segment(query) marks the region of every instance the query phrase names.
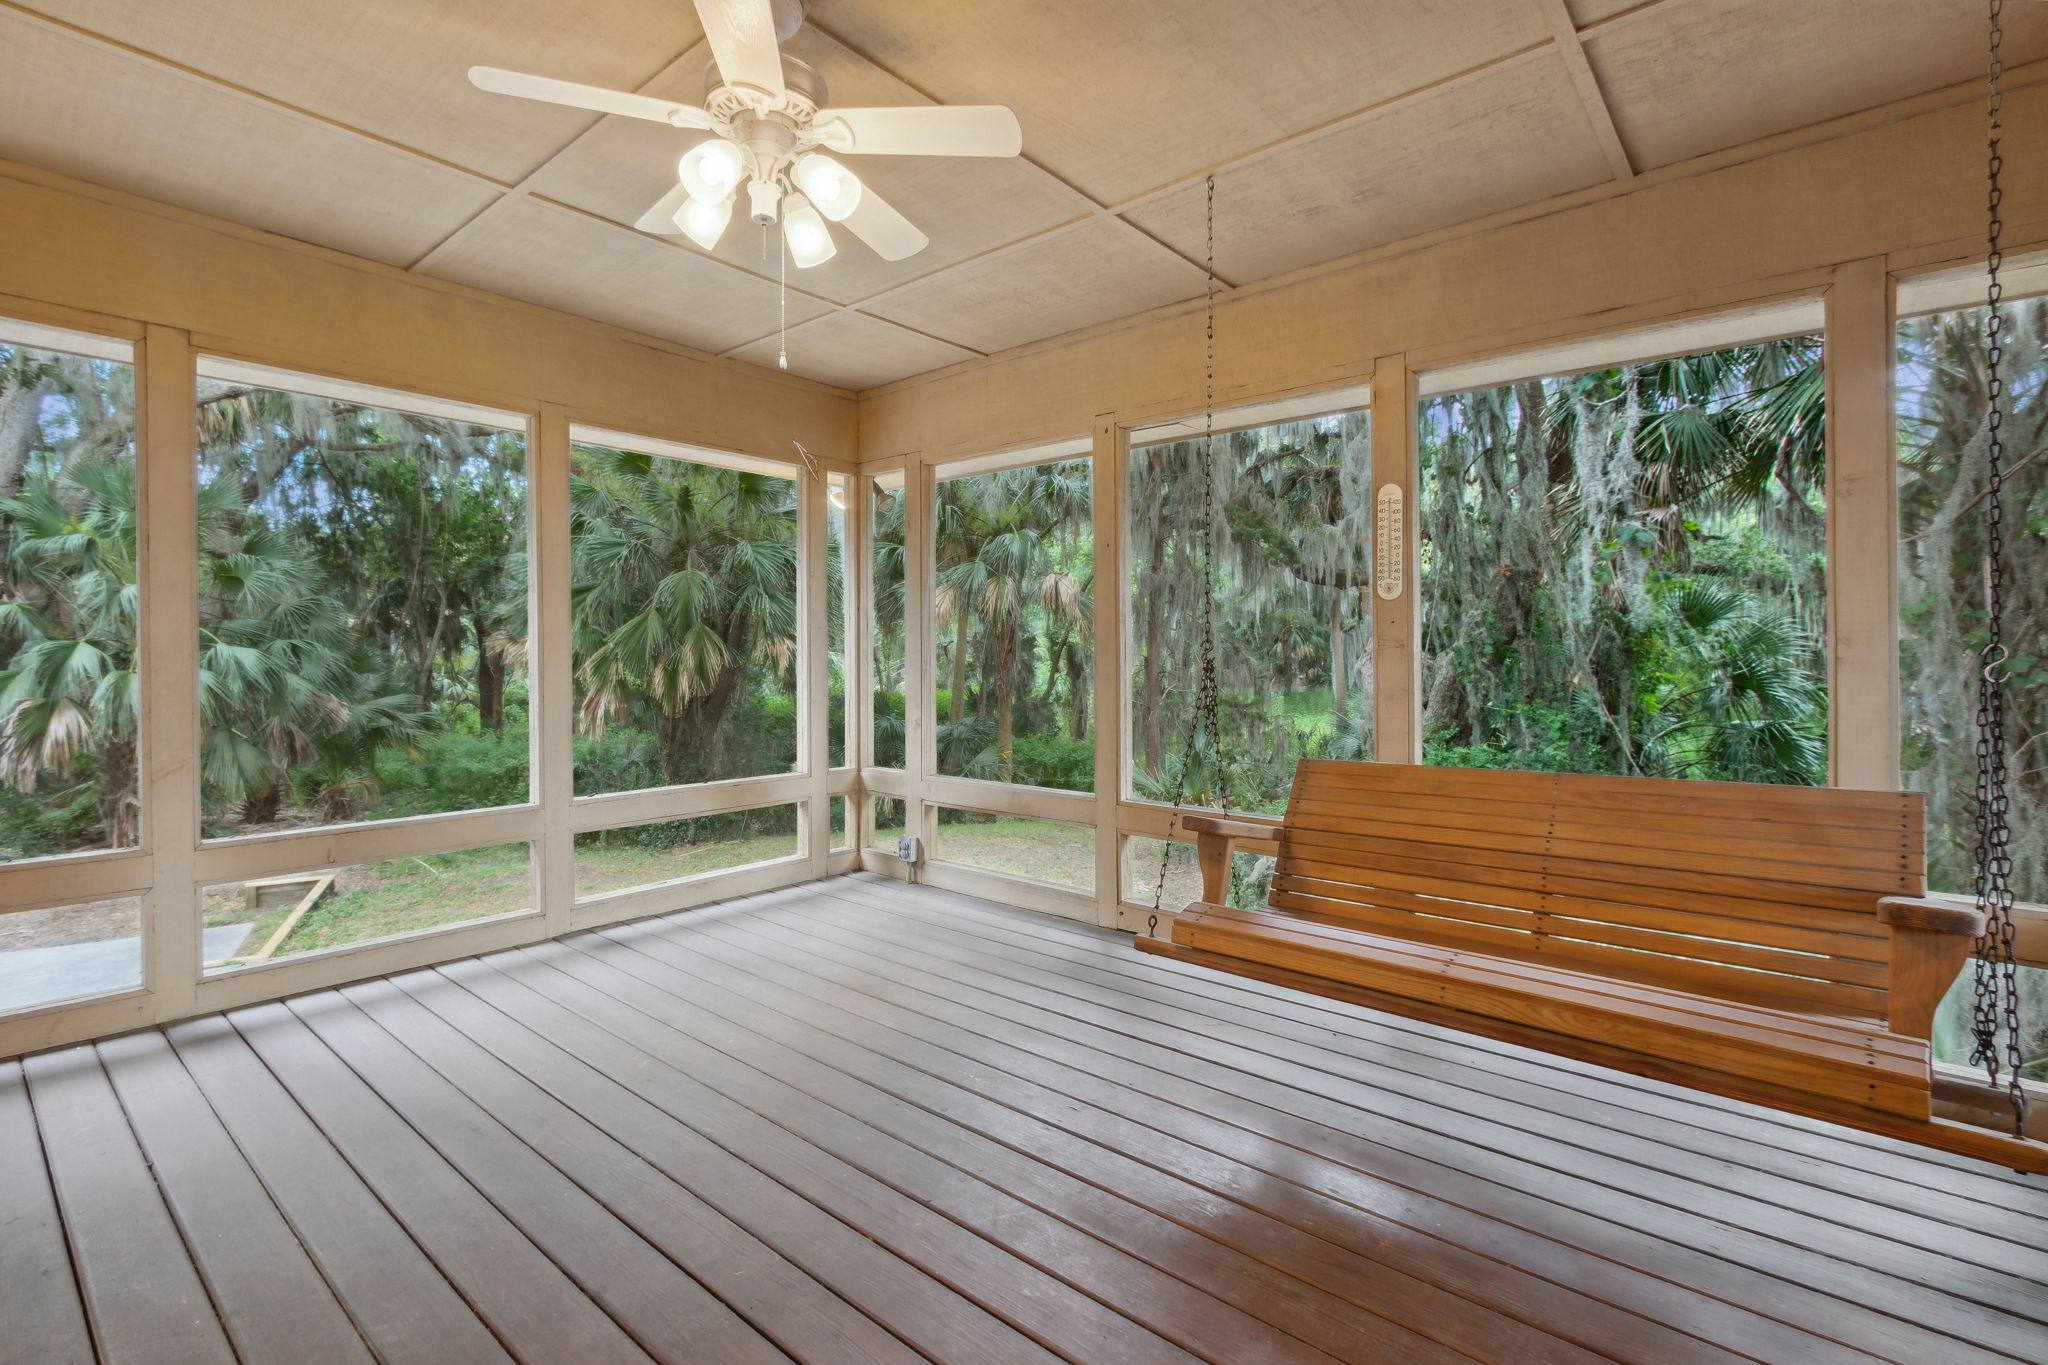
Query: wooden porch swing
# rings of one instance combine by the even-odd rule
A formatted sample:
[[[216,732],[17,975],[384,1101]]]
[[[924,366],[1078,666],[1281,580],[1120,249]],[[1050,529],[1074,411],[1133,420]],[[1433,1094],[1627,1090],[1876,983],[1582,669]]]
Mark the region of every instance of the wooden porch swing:
[[[1173,801],[1180,831],[1197,835],[1203,894],[1173,921],[1170,941],[1139,935],[1140,950],[2039,1174],[2048,1174],[2048,1143],[2031,1134],[2019,1051],[2000,640],[2001,502],[1999,27],[1991,8],[1988,482],[1984,533],[1989,631],[1980,666],[1975,900],[1925,893],[1925,797],[1911,793],[1317,761],[1300,764],[1281,826],[1179,812],[1184,788]],[[1935,1072],[1929,1039],[1937,1006],[1975,949],[1973,1054],[1986,1076],[1976,1085]],[[1203,734],[1217,735],[1214,594],[1204,594],[1196,700],[1180,777],[1183,785]],[[1240,844],[1277,857],[1268,909],[1245,911],[1226,904],[1231,858]],[[1204,432],[1214,430],[1213,181],[1210,177],[1209,393]],[[1205,481],[1198,555],[1208,565],[1214,477]]]
[[[1197,836],[1204,893],[1173,922],[1170,941],[1140,936],[1141,950],[2046,1175],[2048,1144],[1937,1116],[1969,1088],[1937,1083],[1928,1040],[1936,1007],[1984,931],[1986,915],[1966,900],[1924,895],[1924,796],[1910,793],[1311,761],[1301,763],[1281,827],[1190,814],[1179,823]],[[1227,905],[1230,857],[1239,848],[1278,856],[1268,910],[1245,911]]]

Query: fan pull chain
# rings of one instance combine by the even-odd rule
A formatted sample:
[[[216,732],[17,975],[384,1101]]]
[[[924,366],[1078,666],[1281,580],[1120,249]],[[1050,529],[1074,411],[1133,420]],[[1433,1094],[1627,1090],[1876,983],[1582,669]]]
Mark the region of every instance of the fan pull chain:
[[[785,371],[789,368],[786,344],[787,322],[787,251],[778,249],[779,282],[779,303],[780,311],[778,341],[778,368]]]
[[[1205,176],[1205,398],[1202,449],[1202,507],[1195,541],[1202,577],[1198,671],[1195,704],[1175,784],[1169,828],[1163,844],[1148,934],[1155,934],[1173,849],[1172,835],[1185,804],[1189,774],[1204,736],[1215,751],[1220,692],[1217,672],[1212,527],[1217,476],[1214,447],[1215,371],[1215,176]],[[1228,810],[1227,784],[1219,799],[1219,809]]]
[[[1973,862],[1975,901],[1987,920],[1973,963],[1972,1063],[1982,1066],[1989,1084],[2007,1092],[2015,1136],[2024,1137],[2028,1099],[2020,1070],[2024,1058],[2021,1046],[2009,813],[2004,684],[2008,651],[2002,640],[2004,553],[2004,405],[2002,282],[2002,0],[1989,0],[1988,156],[1987,163],[1987,480],[1983,534],[1986,628],[1977,681],[1976,805]]]

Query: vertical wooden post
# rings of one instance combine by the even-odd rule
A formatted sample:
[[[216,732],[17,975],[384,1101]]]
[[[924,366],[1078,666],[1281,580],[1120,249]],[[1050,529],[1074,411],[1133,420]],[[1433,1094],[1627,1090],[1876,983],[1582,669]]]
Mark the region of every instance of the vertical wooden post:
[[[136,416],[139,596],[137,653],[141,673],[140,756],[143,847],[153,853],[153,885],[144,898],[144,985],[153,993],[156,1018],[176,1018],[194,1011],[201,963],[201,937],[196,855],[201,836],[196,427],[196,359],[187,332],[150,324],[139,347]]]
[[[1895,789],[1899,781],[1897,498],[1893,386],[1895,346],[1894,294],[1884,258],[1869,258],[1840,265],[1826,299],[1827,509],[1827,646],[1829,681],[1830,781],[1834,786]]]
[[[575,894],[574,839],[569,815],[574,796],[573,735],[575,718],[572,643],[569,482],[572,455],[568,415],[560,405],[543,402],[532,426],[529,447],[529,598],[531,645],[529,652],[531,791],[542,812],[542,835],[534,851],[536,897],[545,936],[559,935],[571,927]]]
[[[934,658],[931,614],[934,597],[934,485],[931,466],[914,454],[906,460],[904,475],[904,533],[905,657],[904,661],[905,759],[905,832],[926,841],[927,856],[935,831],[936,809],[927,804],[927,780],[935,769]],[[920,868],[908,869],[911,881],[920,880]]]
[[[845,763],[856,776],[854,790],[845,797],[846,842],[857,852],[872,843],[871,803],[858,776],[873,763],[873,645],[874,629],[872,521],[872,479],[864,473],[855,473],[846,478],[843,530],[844,555],[845,719]]]
[[[798,652],[797,659],[798,767],[808,778],[809,799],[799,810],[799,847],[808,855],[812,877],[825,876],[830,841],[829,798],[829,574],[826,517],[826,471],[813,465],[798,475]]]
[[[1095,874],[1099,924],[1114,926],[1119,920],[1122,863],[1117,810],[1125,787],[1128,758],[1128,664],[1123,650],[1129,606],[1125,537],[1129,433],[1108,413],[1096,419],[1093,432],[1092,511],[1094,604],[1093,702],[1095,717]]]
[[[855,474],[847,480],[844,525],[845,551],[845,582],[844,586],[846,651],[846,764],[857,772],[873,764],[874,623],[872,480],[867,474]],[[849,810],[849,835],[856,823]]]
[[[1385,597],[1377,567],[1372,588],[1375,757],[1382,762],[1419,763],[1422,757],[1420,649],[1418,471],[1416,384],[1404,352],[1377,359],[1372,384],[1372,483],[1376,513],[1381,492],[1390,487],[1398,491],[1401,506],[1400,589],[1396,596]],[[1379,558],[1379,526],[1375,515],[1375,558]]]

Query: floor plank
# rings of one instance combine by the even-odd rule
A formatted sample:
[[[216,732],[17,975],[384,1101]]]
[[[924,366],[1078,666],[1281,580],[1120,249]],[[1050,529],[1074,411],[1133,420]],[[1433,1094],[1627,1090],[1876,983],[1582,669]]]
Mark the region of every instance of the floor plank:
[[[1005,1075],[999,1085],[1011,1104],[988,1103],[974,1092],[970,1067],[955,1067],[936,1049],[923,1053],[912,1039],[888,1036],[851,1015],[822,1007],[788,984],[762,975],[746,981],[744,964],[698,933],[673,941],[664,931],[670,926],[628,925],[603,936],[651,956],[694,979],[682,990],[756,1036],[775,1040],[846,1076],[957,1125],[957,1133],[926,1124],[924,1141],[944,1150],[977,1133],[1010,1150],[998,1158],[988,1149],[970,1147],[962,1158],[995,1175],[1007,1189],[1042,1188],[1028,1161],[1048,1164],[1262,1263],[1259,1268],[1223,1262],[1228,1289],[1280,1326],[1313,1341],[1316,1329],[1280,1315],[1274,1291],[1294,1292],[1283,1277],[1290,1277],[1469,1355],[1539,1361],[1586,1361],[1587,1353],[1527,1324],[1504,1321],[1478,1304],[1249,1205],[1218,1199],[1212,1189],[1121,1155],[1113,1147],[1124,1134],[1076,1136],[1033,1116],[1060,1110],[1058,1099],[1032,1106],[1026,1081]],[[1330,1328],[1351,1348],[1382,1329],[1347,1316]],[[1064,1189],[1055,1182],[1044,1190],[1049,1203],[1060,1201]],[[1404,1245],[1397,1249],[1428,1258],[1431,1248]],[[1585,1306],[1550,1304],[1555,1317]],[[1406,1339],[1394,1335],[1381,1349],[1402,1349]],[[1170,1262],[1185,1269],[1190,1263],[1184,1254]],[[1069,1103],[1067,1122],[1080,1112]]]
[[[19,1063],[0,1062],[0,1287],[4,1287],[5,1330],[0,1332],[0,1365],[81,1365],[94,1359],[93,1346],[26,1085]]]
[[[344,995],[481,1108],[740,1315],[761,1334],[794,1358],[845,1360],[850,1365],[911,1365],[917,1354],[775,1252],[454,1028],[410,993],[417,990],[428,999],[467,993],[430,972],[343,989]]]
[[[210,1016],[171,1026],[165,1034],[196,1084],[264,1184],[383,1365],[507,1365],[511,1358],[486,1325],[224,1017]]]
[[[775,1051],[766,1071],[742,1060],[755,1052],[744,1032],[621,966],[619,960],[558,943],[519,951],[532,962],[591,988],[597,994],[577,994],[574,1007],[630,1029],[637,1026],[620,1013],[633,1010],[658,1028],[663,1049],[681,1054],[693,1075],[762,1116],[968,1228],[977,1230],[1067,1282],[1114,1303],[1154,1332],[1209,1360],[1218,1342],[1233,1342],[1274,1362],[1327,1362],[1328,1354],[1192,1287],[1139,1255],[1046,1212],[983,1176],[938,1158],[890,1133],[891,1119],[917,1126],[908,1106],[865,1103],[786,1049]],[[819,1084],[860,1112],[845,1111],[811,1092]],[[1164,1230],[1147,1226],[1143,1232],[1171,1236]]]
[[[858,873],[829,883],[832,895],[859,888],[896,890],[906,911],[919,907],[1038,943],[1083,943],[1093,960],[1133,978],[1161,971],[1188,992],[1212,999],[1244,1001],[1276,1020],[1296,1020],[1351,1036],[1372,1040],[1388,1030],[1408,1033],[1413,1039],[1447,1041],[1459,1050],[1460,1064],[1508,1074],[1529,1074],[1575,1095],[1584,1090],[1617,1092],[1631,1111],[1674,1119],[1681,1127],[1751,1138],[1763,1148],[1814,1158],[1844,1176],[1868,1175],[1905,1192],[1932,1191],[1949,1210],[1966,1200],[1981,1206],[1972,1216],[1998,1221],[2011,1218],[2032,1226],[2032,1238],[2041,1238],[2048,1212],[2023,1199],[2016,1208],[2013,1190],[2037,1191],[2038,1179],[1975,1160],[1699,1092],[1476,1036],[1455,1034],[1431,1024],[1371,1012],[1248,978],[1221,978],[1212,973],[1174,974],[1166,963],[1134,954],[1101,954],[1106,944],[1121,944],[1122,934],[1054,916],[1015,917],[1004,907],[923,887],[909,887],[876,874]],[[1866,1180],[1865,1198],[1880,1185]]]
[[[984,1016],[953,1001],[942,977],[832,943],[823,954],[804,931],[784,928],[764,915],[722,921],[709,932],[815,975],[815,991],[866,1017],[899,1018],[912,1011],[928,1021],[916,1031],[981,1064],[1007,1095],[1011,1075],[1042,1083],[1051,1094],[1088,1100],[1129,1123],[1103,1122],[1068,1105],[1048,1108],[1048,1117],[1155,1162],[1163,1162],[1240,1200],[1254,1200],[1325,1238],[1367,1252],[1384,1246],[1393,1258],[1484,1304],[1618,1357],[1682,1360],[1802,1354],[1816,1361],[1830,1358],[1830,1344],[1743,1309],[1443,1202],[1418,1200],[1259,1131],[1273,1116],[1216,1089],[1166,1084],[1143,1064],[1027,1026],[975,1032]],[[848,970],[855,956],[874,964],[858,975]],[[1519,1267],[1540,1266],[1540,1277]]]
[[[739,1365],[780,1365],[788,1358],[701,1285],[439,1075],[338,992],[294,998],[290,1009],[485,1197],[507,1217],[655,1360],[681,1363],[709,1357]]]
[[[86,1045],[29,1057],[23,1063],[54,1186],[101,1358],[115,1365],[222,1365],[235,1359],[216,1313],[92,1046]]]
[[[1781,1172],[1805,1184],[1840,1190],[1879,1220],[1887,1207],[1949,1219],[1968,1201],[1972,1226],[1985,1235],[2048,1250],[2048,1211],[2015,1207],[2012,1190],[2038,1188],[2032,1179],[1986,1164],[1712,1096],[1487,1039],[1451,1033],[1435,1025],[1368,1012],[1249,979],[1186,972],[1151,957],[1103,952],[1105,931],[1042,915],[1028,921],[991,917],[981,901],[851,876],[832,883],[828,894],[839,896],[896,888],[884,905],[930,922],[933,916],[998,941],[1028,944],[1039,953],[1113,974],[1118,983],[1162,982],[1196,1007],[1228,1010],[1282,1038],[1339,1034],[1381,1047],[1436,1063],[1450,1062],[1489,1078],[1525,1082],[1551,1093],[1532,1097],[1538,1107],[1553,1107],[1568,1095],[1574,1116],[1615,1131],[1653,1134],[1674,1151],[1730,1157],[1744,1166]]]
[[[1890,1359],[1984,1359],[1983,1347],[1930,1330],[1926,1324],[1958,1321],[1968,1308],[1919,1282],[1930,1277],[1972,1294],[1980,1290],[1980,1272],[1937,1257],[1907,1257],[1903,1245],[1882,1239],[1835,1239],[1838,1248],[1895,1264],[1904,1274],[1877,1276],[1853,1257],[1790,1255],[1780,1239],[1814,1229],[1797,1211],[1759,1209],[1736,1193],[1657,1179],[1655,1173],[1613,1159],[1603,1140],[1576,1147],[1542,1134],[1570,1116],[1502,1105],[1484,1093],[1458,1090],[1456,1075],[1410,1077],[1348,1051],[1294,1042],[1284,1055],[1231,1023],[1151,1000],[1124,985],[1104,989],[978,940],[967,946],[932,941],[932,924],[906,930],[861,919],[860,929],[897,947],[962,963],[993,1011],[1008,997],[1034,1004],[1048,1016],[1086,1021],[1117,1038],[1158,1047],[1152,1064],[1250,1096],[1271,1098],[1276,1107],[1402,1156],[1428,1149],[1432,1160],[1505,1186],[1519,1218],[1624,1264],[1654,1264],[1677,1282],[1696,1284],[1785,1321],[1823,1323],[1843,1343]],[[2027,1360],[2043,1339],[2040,1323],[1999,1315],[1991,1318],[1992,1348]],[[1992,1274],[1990,1287],[2020,1311],[2039,1312],[2044,1299],[2038,1285]],[[1485,1201],[1489,1196],[1430,1187],[1454,1198]],[[1789,1261],[1783,1277],[1754,1268]],[[991,959],[1011,963],[998,974],[983,969]]]
[[[232,1345],[243,1360],[290,1360],[299,1365],[368,1365],[373,1357],[341,1305],[161,1033],[142,1032],[101,1042],[97,1050],[151,1169],[217,1306]]]
[[[403,1224],[445,1277],[456,1285],[518,1359],[535,1365],[564,1360],[619,1365],[647,1365],[649,1357],[522,1232],[452,1167],[282,1003],[233,1012],[228,1019],[329,1141]]]
[[[1431,1365],[2001,1365],[2048,1360],[2048,1182],[1135,953],[1125,935],[863,873],[0,1064],[0,1361],[637,1365],[657,1360],[743,1365],[1157,1365],[1362,1362]]]
[[[687,1054],[661,1025],[576,980],[533,963],[492,959],[443,969],[512,1016],[544,1026],[549,1036],[564,1040],[609,1079],[656,1106],[677,1123],[738,1155],[793,1192],[865,1232],[931,1276],[1070,1361],[1187,1365],[1194,1357],[1008,1248],[981,1238],[890,1184],[760,1115],[698,1079],[686,1066]]]
[[[453,989],[430,991],[400,980],[415,997],[520,1074],[543,1082],[551,1094],[646,1161],[752,1232],[899,1337],[933,1359],[974,1359],[997,1365],[1050,1365],[1053,1355],[892,1252],[872,1223],[846,1222],[658,1107],[640,1092],[591,1065],[605,1051],[603,1034],[575,1053],[560,1044],[575,1041],[571,1026],[552,1031],[555,1042],[535,1030],[541,998],[476,962],[441,967],[435,975]],[[701,1105],[691,1110],[699,1122],[709,1122]],[[750,1144],[747,1155],[761,1159],[760,1147]],[[850,1204],[842,1212],[855,1217],[862,1210]],[[656,1064],[640,1053],[642,1067]]]
[[[2030,1225],[2040,1220],[2011,1210],[2004,1220],[1972,1209],[1968,1226],[1949,1221],[1956,1210],[1919,1198],[1913,1210],[1872,1203],[1886,1196],[1890,1182],[1849,1172],[1818,1186],[1758,1168],[1774,1157],[1767,1143],[1730,1144],[1713,1158],[1652,1137],[1665,1136],[1649,1118],[1627,1125],[1596,1112],[1614,1108],[1582,1086],[1572,1091],[1537,1089],[1513,1077],[1491,1075],[1475,1086],[1456,1068],[1458,1041],[1439,1039],[1435,1048],[1423,1052],[1412,1033],[1387,1032],[1359,1038],[1374,1045],[1363,1063],[1357,1044],[1331,1045],[1327,1032],[1287,1027],[1258,1013],[1215,1002],[1201,1012],[1201,1033],[1238,1040],[1261,1054],[1284,1050],[1288,1059],[1353,1078],[1387,1081],[1403,1075],[1417,1079],[1408,1092],[1444,1095],[1446,1084],[1465,1093],[1464,1108],[1482,1115],[1513,1114],[1521,1125],[1628,1161],[1652,1176],[1667,1175],[1777,1205],[1822,1251],[1842,1243],[1836,1231],[1809,1220],[1837,1221],[1917,1249],[1932,1248],[1961,1263],[1955,1280],[1964,1293],[1994,1293],[2009,1311],[2048,1313],[2048,1252],[2036,1243]],[[1094,964],[1060,962],[1054,971],[1029,978],[1064,992],[1083,980],[1101,982],[1115,1001],[1145,1000],[1183,1011],[1195,1002],[1181,988],[1188,973],[1177,967],[1155,981],[1098,971]],[[1036,952],[976,935],[952,953],[953,958],[985,967],[990,958],[1021,963],[1032,970],[1048,966]],[[945,921],[924,918],[895,932],[893,941],[934,949],[924,936]],[[903,901],[853,902],[895,915]],[[1857,1239],[1858,1260],[1869,1260],[1870,1243]],[[1992,1223],[2011,1236],[1997,1236],[1980,1229]],[[1835,1197],[1861,1185],[1861,1194]]]

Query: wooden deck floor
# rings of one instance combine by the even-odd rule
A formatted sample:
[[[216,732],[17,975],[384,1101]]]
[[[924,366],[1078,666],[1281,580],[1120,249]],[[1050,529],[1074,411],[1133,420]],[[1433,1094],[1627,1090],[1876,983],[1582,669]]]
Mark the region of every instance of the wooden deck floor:
[[[0,1065],[0,1361],[57,1362],[646,1362],[1217,1362],[1899,1362],[1916,1365],[2048,1360],[2048,1184],[1285,992],[1141,958],[1117,935],[939,892],[855,876]]]

